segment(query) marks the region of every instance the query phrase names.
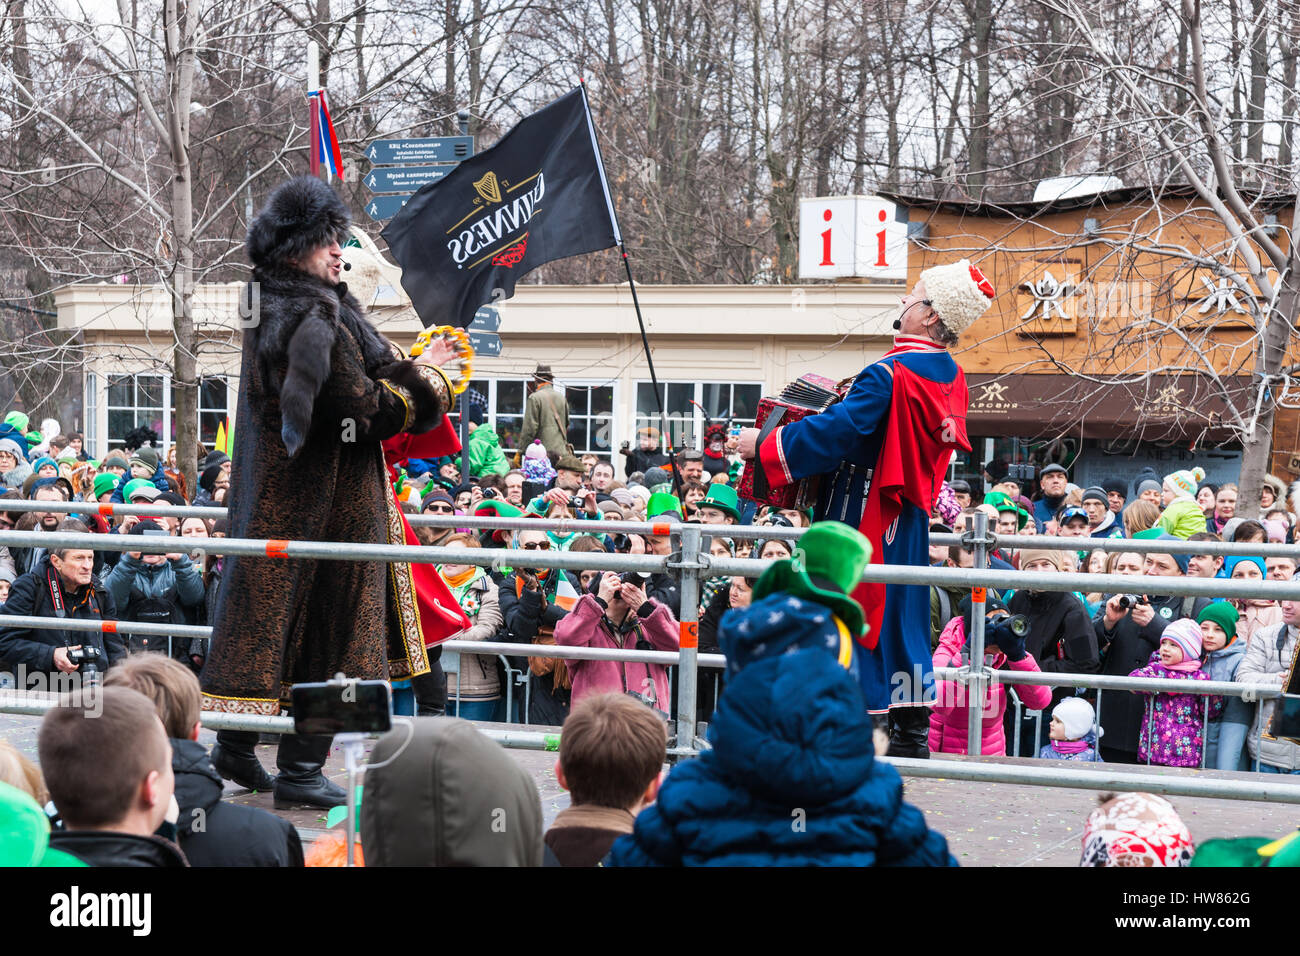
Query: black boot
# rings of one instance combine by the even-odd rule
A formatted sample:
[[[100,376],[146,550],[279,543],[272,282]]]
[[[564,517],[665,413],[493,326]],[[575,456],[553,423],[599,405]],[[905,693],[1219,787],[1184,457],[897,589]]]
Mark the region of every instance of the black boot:
[[[223,730],[217,733],[217,742],[211,750],[210,758],[215,769],[223,778],[231,780],[237,785],[245,789],[266,792],[273,788],[273,779],[254,754],[259,735],[255,732]]]
[[[291,809],[305,806],[327,809],[346,804],[346,791],[323,776],[322,769],[333,739],[331,735],[318,735],[304,736],[287,734],[282,736],[277,755],[277,762],[280,772],[274,781],[274,805],[276,809]]]
[[[447,704],[447,679],[440,662],[440,648],[434,648],[429,653],[431,668],[429,673],[413,677],[411,683],[417,707],[416,716],[445,716]]]
[[[886,755],[892,757],[929,759],[928,737],[930,724],[930,709],[924,706],[892,707],[889,712],[890,728],[890,743]]]

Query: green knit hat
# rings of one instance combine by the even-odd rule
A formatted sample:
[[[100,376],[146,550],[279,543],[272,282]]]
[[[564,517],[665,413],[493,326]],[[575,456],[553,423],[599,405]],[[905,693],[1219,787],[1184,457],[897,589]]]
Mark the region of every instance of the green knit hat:
[[[116,486],[119,476],[108,472],[101,474],[95,476],[93,483],[93,498],[97,501],[104,493],[111,492]]]
[[[752,600],[757,601],[775,592],[785,592],[828,607],[844,622],[854,636],[859,637],[866,633],[863,609],[851,595],[860,582],[863,571],[871,559],[872,549],[868,539],[850,526],[836,521],[824,521],[812,525],[797,541],[793,558],[779,561],[763,573],[753,589]]]
[[[1235,640],[1237,623],[1240,616],[1238,611],[1228,601],[1214,601],[1205,608],[1197,617],[1198,623],[1203,623],[1208,620],[1213,621],[1224,631],[1227,637],[1227,644],[1231,644]]]
[[[25,434],[29,427],[29,416],[20,411],[10,411],[5,416],[3,420],[4,424],[12,426],[20,432]]]

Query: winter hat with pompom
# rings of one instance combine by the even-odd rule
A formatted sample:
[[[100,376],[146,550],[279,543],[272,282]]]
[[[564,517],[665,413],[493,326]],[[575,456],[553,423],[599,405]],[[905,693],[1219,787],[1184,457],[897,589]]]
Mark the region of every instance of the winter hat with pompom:
[[[1072,741],[1082,739],[1095,727],[1095,714],[1093,708],[1086,700],[1080,697],[1072,697],[1061,700],[1052,711],[1052,717],[1062,721],[1067,739]],[[1096,736],[1101,737],[1100,728],[1096,728],[1098,732]]]
[[[1182,470],[1176,471],[1164,477],[1164,483],[1172,487],[1179,496],[1195,497],[1200,483],[1206,476],[1205,470],[1197,466],[1190,470]]]

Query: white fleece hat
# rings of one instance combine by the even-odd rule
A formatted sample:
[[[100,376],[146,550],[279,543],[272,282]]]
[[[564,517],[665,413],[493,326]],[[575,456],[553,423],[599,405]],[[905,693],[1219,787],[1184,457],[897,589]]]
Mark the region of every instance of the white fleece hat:
[[[1060,719],[1064,726],[1067,738],[1072,741],[1084,738],[1088,732],[1094,729],[1095,715],[1092,706],[1081,697],[1064,698],[1052,711],[1052,717]],[[1095,727],[1098,739],[1103,735],[1100,727]]]
[[[919,281],[924,283],[927,297],[947,328],[959,336],[991,306],[995,293],[993,286],[977,267],[973,266],[967,258],[957,262],[932,267],[919,273]]]

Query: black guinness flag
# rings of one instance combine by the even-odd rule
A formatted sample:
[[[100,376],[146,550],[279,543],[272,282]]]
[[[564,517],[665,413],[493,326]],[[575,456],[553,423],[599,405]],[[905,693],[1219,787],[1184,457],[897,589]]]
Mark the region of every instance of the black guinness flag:
[[[381,233],[403,271],[402,283],[424,325],[468,326],[480,305],[511,296],[519,278],[546,262],[620,245],[621,239],[583,87],[579,88],[522,120],[493,146],[459,165],[447,177],[422,187]]]

